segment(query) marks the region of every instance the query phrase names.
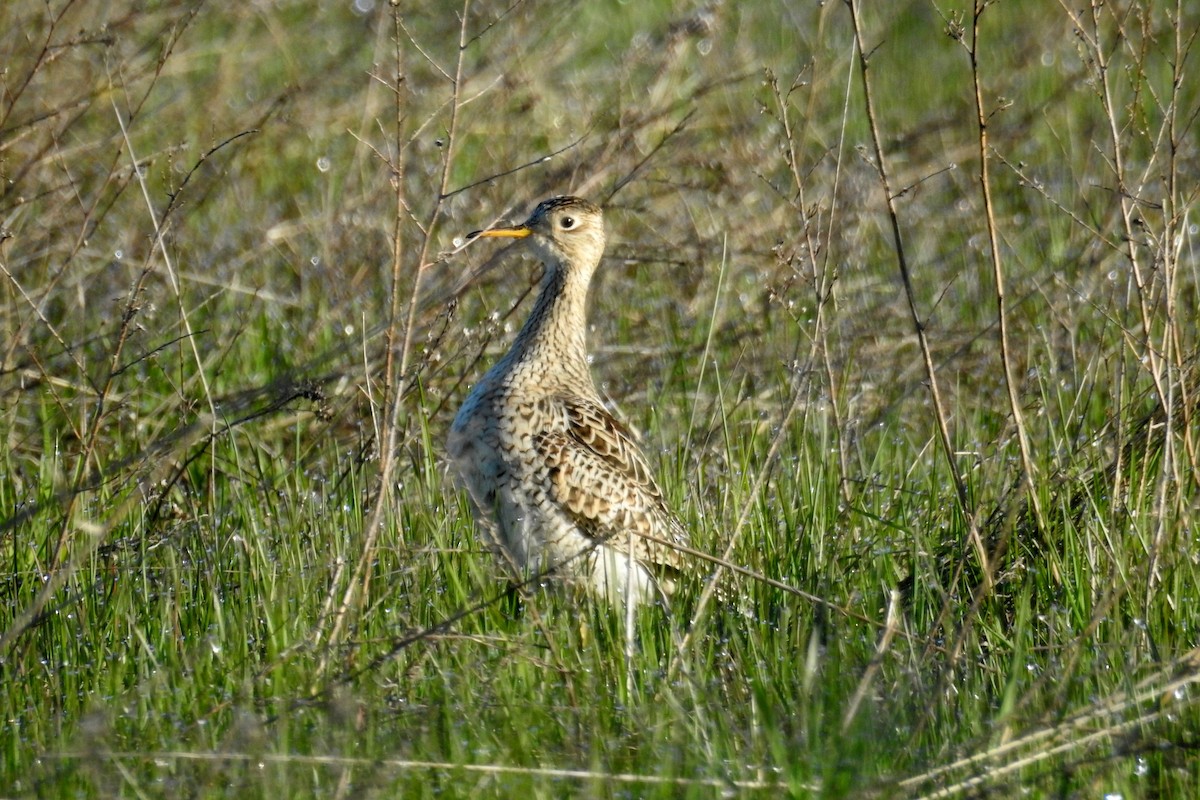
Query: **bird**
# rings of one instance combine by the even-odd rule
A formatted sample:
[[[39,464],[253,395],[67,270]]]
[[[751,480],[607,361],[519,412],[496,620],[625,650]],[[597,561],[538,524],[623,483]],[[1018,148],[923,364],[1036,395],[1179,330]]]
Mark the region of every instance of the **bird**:
[[[489,369],[468,394],[451,426],[447,442],[448,455],[471,499],[475,519],[489,541],[513,567],[528,576],[546,575],[618,606],[666,605],[688,565],[680,549],[689,546],[689,533],[669,507],[635,436],[608,409],[594,386],[586,346],[586,305],[590,283],[605,250],[605,229],[602,208],[583,198],[563,195],[542,201],[523,224],[475,231],[469,237],[520,238],[544,266],[539,292],[530,314],[507,353]]]

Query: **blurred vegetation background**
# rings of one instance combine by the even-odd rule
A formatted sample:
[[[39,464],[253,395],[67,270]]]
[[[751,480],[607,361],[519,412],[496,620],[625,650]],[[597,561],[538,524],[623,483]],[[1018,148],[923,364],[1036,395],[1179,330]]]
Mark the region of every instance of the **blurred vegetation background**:
[[[716,792],[806,796],[1195,796],[1200,793],[1200,540],[1197,533],[1198,65],[1200,10],[1187,2],[712,2],[257,2],[14,0],[0,6],[0,670],[4,711],[0,783],[11,796],[710,796]],[[475,538],[465,500],[446,475],[440,446],[457,404],[520,326],[538,267],[492,246],[464,246],[465,232],[523,216],[543,197],[572,193],[605,205],[611,244],[593,290],[590,340],[598,386],[642,439],[699,549],[738,567],[739,604],[709,605],[692,586],[675,608],[646,610],[631,654],[610,611],[548,587],[515,596],[499,563]]]

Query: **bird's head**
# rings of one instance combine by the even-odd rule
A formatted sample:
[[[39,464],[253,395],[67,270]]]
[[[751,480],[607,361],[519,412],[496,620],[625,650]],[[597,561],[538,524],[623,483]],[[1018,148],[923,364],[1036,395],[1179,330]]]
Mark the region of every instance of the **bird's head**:
[[[586,270],[588,278],[598,264],[604,249],[605,235],[602,210],[593,203],[578,197],[562,196],[546,200],[539,204],[525,222],[516,226],[502,226],[474,232],[469,237],[524,238],[544,264],[560,267]]]

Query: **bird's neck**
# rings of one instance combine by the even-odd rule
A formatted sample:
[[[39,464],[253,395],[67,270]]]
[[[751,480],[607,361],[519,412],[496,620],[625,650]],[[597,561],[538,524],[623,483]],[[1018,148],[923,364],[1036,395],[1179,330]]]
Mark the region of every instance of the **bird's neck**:
[[[565,379],[584,385],[593,385],[586,350],[586,308],[590,270],[585,274],[569,271],[556,264],[546,264],[541,287],[531,313],[517,337],[510,354],[515,361],[546,360],[554,364],[554,372],[561,372]],[[535,382],[549,380],[550,376],[530,376]],[[559,388],[542,384],[548,390]]]

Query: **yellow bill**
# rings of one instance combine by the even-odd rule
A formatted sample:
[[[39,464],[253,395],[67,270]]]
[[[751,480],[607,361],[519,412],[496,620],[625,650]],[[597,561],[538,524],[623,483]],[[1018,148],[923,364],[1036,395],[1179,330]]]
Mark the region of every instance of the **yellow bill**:
[[[513,227],[501,227],[472,232],[467,235],[469,239],[480,237],[515,238],[523,238],[527,237],[533,233],[531,229],[525,226],[517,226]]]

